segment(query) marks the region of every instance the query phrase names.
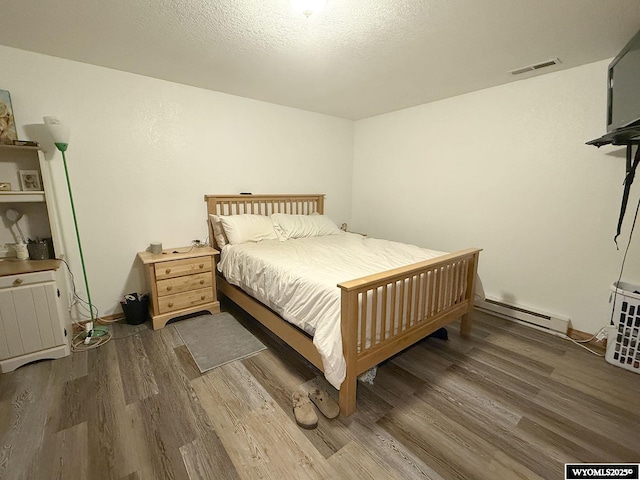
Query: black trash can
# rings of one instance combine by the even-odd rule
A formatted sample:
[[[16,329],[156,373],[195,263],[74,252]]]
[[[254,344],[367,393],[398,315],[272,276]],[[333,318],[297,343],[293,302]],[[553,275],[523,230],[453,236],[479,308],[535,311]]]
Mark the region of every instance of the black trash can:
[[[146,294],[142,295],[134,294],[125,295],[125,300],[120,302],[126,319],[127,323],[133,325],[138,325],[146,322],[149,318],[149,296]]]

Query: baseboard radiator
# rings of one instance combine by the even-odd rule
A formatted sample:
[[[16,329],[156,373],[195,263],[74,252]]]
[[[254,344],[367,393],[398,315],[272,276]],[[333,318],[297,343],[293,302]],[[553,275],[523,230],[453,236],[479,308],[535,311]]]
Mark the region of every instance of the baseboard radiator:
[[[515,320],[560,333],[567,334],[570,324],[569,319],[561,316],[540,311],[534,311],[527,307],[508,304],[493,298],[487,297],[482,301],[476,302],[475,307],[480,310],[483,310],[503,318],[511,320]]]

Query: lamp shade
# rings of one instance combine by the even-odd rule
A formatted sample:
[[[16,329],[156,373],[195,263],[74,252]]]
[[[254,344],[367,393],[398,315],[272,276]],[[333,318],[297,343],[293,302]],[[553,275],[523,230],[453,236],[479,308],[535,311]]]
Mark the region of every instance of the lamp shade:
[[[59,117],[55,116],[45,116],[43,118],[46,125],[56,145],[61,144],[67,145],[69,142],[69,135],[70,133],[69,128]]]

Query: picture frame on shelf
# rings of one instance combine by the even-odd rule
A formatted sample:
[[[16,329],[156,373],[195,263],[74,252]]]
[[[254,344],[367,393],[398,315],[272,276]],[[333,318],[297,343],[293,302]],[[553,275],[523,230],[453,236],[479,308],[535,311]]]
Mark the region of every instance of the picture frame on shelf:
[[[18,138],[11,100],[10,93],[5,90],[0,90],[0,144],[13,145],[13,142]]]
[[[19,170],[20,183],[22,191],[42,191],[42,185],[39,174],[38,170]]]

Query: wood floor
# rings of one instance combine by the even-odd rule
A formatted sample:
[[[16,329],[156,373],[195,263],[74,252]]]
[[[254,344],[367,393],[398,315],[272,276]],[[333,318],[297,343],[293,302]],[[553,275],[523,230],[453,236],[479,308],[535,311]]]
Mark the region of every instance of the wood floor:
[[[455,328],[449,328],[449,341],[426,339],[380,367],[374,385],[358,385],[358,412],[349,418],[320,419],[317,430],[301,430],[294,421],[289,399],[294,388],[329,387],[317,370],[227,305],[269,348],[255,356],[200,374],[172,324],[156,332],[145,326],[115,325],[114,334],[120,337],[97,349],[58,360],[35,363],[0,376],[0,479],[279,479],[325,478],[334,480],[357,478],[388,479],[462,479],[563,478],[564,462],[640,462],[640,375],[610,365],[569,342],[532,329],[476,312],[472,339],[460,339]]]

